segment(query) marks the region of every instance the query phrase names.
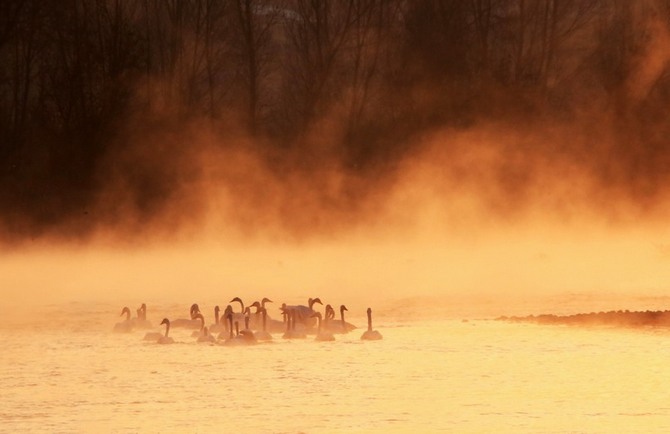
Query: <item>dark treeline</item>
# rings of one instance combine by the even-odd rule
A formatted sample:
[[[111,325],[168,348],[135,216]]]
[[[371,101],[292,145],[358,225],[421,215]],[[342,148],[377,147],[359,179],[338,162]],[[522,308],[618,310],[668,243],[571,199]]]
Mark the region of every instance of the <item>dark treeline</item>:
[[[184,126],[196,121],[223,137],[243,136],[251,140],[278,171],[294,166],[313,171],[334,161],[359,178],[385,173],[412,147],[413,139],[435,128],[468,128],[487,120],[530,123],[544,119],[562,119],[566,124],[587,112],[610,111],[621,133],[605,152],[618,169],[598,170],[605,182],[633,182],[643,197],[654,197],[657,185],[667,180],[670,89],[670,76],[666,70],[670,13],[667,1],[632,2],[627,0],[276,0],[3,0],[0,4],[0,215],[6,232],[26,236],[72,221],[75,234],[83,234],[90,228],[79,217],[100,200],[98,196],[112,176],[121,177],[137,212],[149,218],[167,201],[180,177],[178,164],[150,171],[140,160],[119,164],[116,158],[138,143],[130,138],[183,134]],[[318,143],[326,131],[333,137],[327,146]],[[575,152],[576,160],[592,151],[583,149]],[[178,146],[190,146],[184,136]]]

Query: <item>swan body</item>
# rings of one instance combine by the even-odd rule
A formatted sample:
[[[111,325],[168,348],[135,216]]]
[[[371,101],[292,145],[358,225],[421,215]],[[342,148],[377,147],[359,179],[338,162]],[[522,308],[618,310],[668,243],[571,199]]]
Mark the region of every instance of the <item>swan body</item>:
[[[233,310],[233,321],[237,321],[240,322],[244,321],[245,316],[247,311],[245,307],[243,302],[240,297],[235,297],[228,303],[239,302],[241,307],[240,312],[234,312]],[[232,311],[232,306],[231,309]]]
[[[345,305],[340,305],[340,320],[330,320],[326,322],[326,327],[330,332],[335,333],[347,333],[357,327],[345,321],[344,316],[344,312],[348,310]],[[330,313],[333,315],[335,313]]]
[[[154,342],[164,336],[163,333],[157,332],[147,332],[144,337],[143,340],[148,341],[152,341]]]
[[[261,322],[262,320],[262,329],[256,332],[255,336],[257,340],[266,340],[264,341],[272,340],[272,337],[270,333],[266,331],[267,327],[267,313],[265,308],[261,306],[260,311],[260,313],[262,317]]]
[[[115,324],[114,328],[114,332],[119,333],[128,333],[132,331],[134,325],[130,318],[130,309],[127,307],[123,307],[120,316],[127,315],[124,321]]]
[[[233,332],[233,317],[232,313],[227,315],[226,319],[229,323],[230,336],[221,344],[228,346],[234,346],[251,345],[256,344],[256,340],[253,333],[245,333],[248,331],[243,329],[241,333],[239,330],[239,323],[235,321],[235,335]]]
[[[210,332],[220,332],[225,331],[225,322],[220,320],[220,308],[217,304],[214,309],[215,323],[210,326],[209,329]]]
[[[334,341],[335,339],[332,333],[326,330],[322,329],[322,317],[320,312],[316,312],[313,316],[317,318],[317,332],[315,340],[318,341]]]
[[[282,335],[283,339],[302,339],[306,338],[306,333],[301,329],[296,329],[296,314],[295,310],[289,309],[285,313],[287,318],[286,325],[286,330],[283,336]]]
[[[316,324],[316,319],[311,315],[316,312],[313,308],[314,304],[323,304],[320,298],[309,298],[307,306],[303,305],[299,305],[291,306],[282,305],[282,309],[288,309],[294,312],[295,316],[294,321],[299,324],[301,324],[305,327],[310,328],[314,327]]]
[[[216,341],[217,340],[213,337],[215,336],[210,335],[207,327],[204,327],[201,335],[197,337],[197,342],[202,343],[215,343]]]
[[[158,344],[170,344],[174,343],[174,339],[168,336],[170,328],[170,323],[169,319],[165,318],[161,321],[161,325],[165,324],[166,326],[165,335],[160,337],[157,341]]]
[[[383,339],[381,333],[377,331],[372,329],[372,313],[371,308],[367,308],[368,325],[368,329],[361,335],[361,340],[379,340]]]
[[[193,337],[198,337],[205,336],[205,334],[206,330],[204,317],[201,313],[197,313],[193,319],[195,320],[199,320],[200,322],[200,329],[196,331],[193,331],[191,335]]]
[[[200,311],[198,304],[193,304],[190,309],[190,319],[176,319],[171,322],[171,326],[177,328],[199,329],[201,326],[201,321],[195,317]]]

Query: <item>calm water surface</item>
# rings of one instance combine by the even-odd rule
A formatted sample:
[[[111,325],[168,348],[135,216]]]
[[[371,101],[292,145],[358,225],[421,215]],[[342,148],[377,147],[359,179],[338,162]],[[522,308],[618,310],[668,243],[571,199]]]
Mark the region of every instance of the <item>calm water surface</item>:
[[[668,373],[670,331],[656,330],[587,329],[478,320],[408,321],[383,315],[375,319],[375,327],[385,336],[381,342],[360,341],[361,330],[338,336],[336,342],[319,343],[309,339],[287,341],[276,335],[273,343],[234,348],[195,343],[188,330],[170,330],[177,343],[163,346],[142,341],[145,330],[120,335],[110,332],[119,315],[116,306],[92,305],[50,306],[44,314],[0,327],[3,350],[0,354],[0,432],[229,432],[414,432],[586,432],[670,432],[670,377]],[[149,313],[149,319],[157,325],[162,317]],[[156,312],[176,310],[177,306],[165,305]],[[365,319],[353,316],[351,321],[362,326]],[[72,315],[78,309],[87,314]]]

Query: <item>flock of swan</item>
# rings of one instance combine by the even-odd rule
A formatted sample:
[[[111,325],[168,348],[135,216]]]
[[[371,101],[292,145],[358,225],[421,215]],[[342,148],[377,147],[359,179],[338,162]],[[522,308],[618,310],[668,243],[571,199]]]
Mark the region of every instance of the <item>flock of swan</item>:
[[[335,341],[334,334],[349,333],[357,327],[345,320],[346,305],[341,305],[339,309],[339,319],[335,319],[337,311],[329,304],[325,306],[323,315],[314,308],[316,304],[324,305],[319,298],[309,298],[307,305],[288,305],[284,303],[279,307],[283,320],[271,319],[267,312],[266,304],[273,301],[267,298],[254,302],[246,307],[240,297],[234,297],[222,312],[218,305],[214,307],[214,323],[208,326],[198,304],[193,304],[189,310],[189,318],[163,319],[160,325],[165,327],[164,332],[147,332],[143,340],[164,344],[173,344],[174,340],[169,334],[171,328],[179,328],[194,329],[191,335],[196,341],[220,345],[249,345],[272,340],[272,333],[282,333],[283,339],[305,339],[309,335],[314,335],[316,341]],[[147,329],[153,327],[147,319],[147,307],[144,303],[136,310],[137,316],[132,317],[130,308],[124,306],[120,314],[126,318],[114,326],[114,332],[125,333],[138,329]],[[382,340],[381,332],[372,329],[372,310],[367,308],[368,329],[360,336],[362,340]],[[231,303],[239,303],[241,309],[236,312]]]

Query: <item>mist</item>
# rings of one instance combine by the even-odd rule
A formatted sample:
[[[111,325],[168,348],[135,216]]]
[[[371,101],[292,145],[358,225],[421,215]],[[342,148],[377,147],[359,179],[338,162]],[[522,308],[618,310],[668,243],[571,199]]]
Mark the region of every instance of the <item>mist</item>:
[[[466,24],[488,15],[468,2],[428,2],[414,8],[400,3],[352,2],[352,10],[306,2],[272,3],[273,9],[256,6],[249,22],[238,22],[234,2],[222,2],[213,10],[182,10],[181,26],[161,27],[177,15],[128,3],[120,8],[97,9],[123,20],[130,30],[97,28],[86,14],[72,31],[92,45],[73,46],[67,37],[47,43],[28,29],[29,17],[59,29],[87,2],[73,2],[61,11],[16,3],[17,19],[0,42],[1,56],[25,75],[3,69],[3,136],[0,290],[5,301],[123,300],[222,301],[237,296],[301,301],[310,296],[385,307],[388,312],[403,306],[432,304],[434,310],[504,312],[557,301],[566,295],[594,294],[613,308],[643,305],[668,290],[668,166],[668,22],[665,2],[574,2],[560,8],[553,2],[487,2],[490,21]],[[132,56],[122,57],[123,49],[94,56],[96,39],[85,37],[94,29],[115,32]],[[333,33],[309,36],[309,23],[330,16]],[[86,74],[57,56],[63,46],[92,69]],[[36,40],[45,57],[14,57]],[[202,36],[199,17],[227,30]],[[159,57],[168,34],[172,36],[172,58]],[[238,29],[255,29],[257,37],[250,39]],[[10,98],[13,89],[22,89],[24,98]]]

